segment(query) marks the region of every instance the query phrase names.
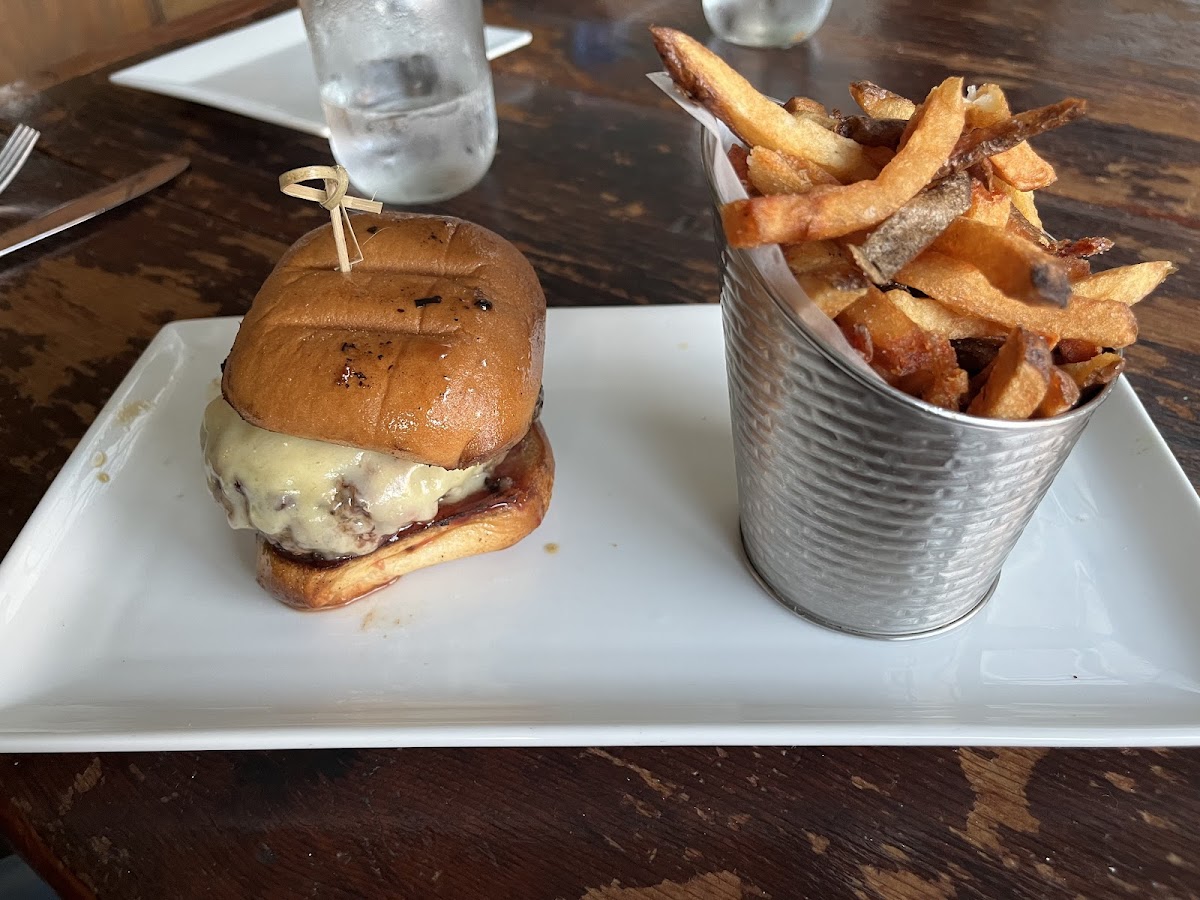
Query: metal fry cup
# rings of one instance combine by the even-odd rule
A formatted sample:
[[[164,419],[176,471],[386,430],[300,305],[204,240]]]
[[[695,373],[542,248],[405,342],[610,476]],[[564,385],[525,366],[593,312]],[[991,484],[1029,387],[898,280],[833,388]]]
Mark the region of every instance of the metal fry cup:
[[[983,605],[995,589],[1002,566],[1095,410],[1111,392],[1111,384],[1083,406],[1054,418],[1024,421],[984,419],[943,410],[897,391],[850,361],[765,277],[748,252],[727,247],[718,216],[716,225],[722,283],[721,295],[743,543],[750,566],[769,593],[793,611],[820,624],[854,634],[893,639],[931,635],[962,622]],[[715,203],[720,204],[712,162],[719,152],[718,138],[706,131],[702,135],[703,160]]]

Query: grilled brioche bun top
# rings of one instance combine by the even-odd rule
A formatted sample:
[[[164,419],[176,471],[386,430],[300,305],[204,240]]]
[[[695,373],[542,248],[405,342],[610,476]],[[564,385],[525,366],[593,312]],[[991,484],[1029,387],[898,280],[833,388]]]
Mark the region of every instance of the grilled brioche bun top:
[[[272,431],[387,453],[422,463],[454,470],[480,463],[515,446],[530,429],[541,384],[546,301],[531,265],[512,244],[487,229],[449,216],[356,214],[351,221],[365,257],[348,273],[339,272],[331,224],[308,233],[286,252],[260,290],[242,324],[224,368],[221,388],[227,400],[247,422]]]

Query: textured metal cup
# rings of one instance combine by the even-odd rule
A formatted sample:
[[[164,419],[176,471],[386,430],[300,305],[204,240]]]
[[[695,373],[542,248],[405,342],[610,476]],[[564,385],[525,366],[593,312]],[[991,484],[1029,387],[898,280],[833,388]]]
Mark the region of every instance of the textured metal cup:
[[[718,218],[715,226],[721,259],[723,317],[743,542],[750,565],[769,592],[792,610],[823,625],[858,634],[888,638],[916,637],[940,631],[964,620],[987,600],[997,583],[1001,568],[1087,423],[1112,387],[1076,410],[1054,418],[1026,421],[987,420],[939,409],[893,389],[850,364],[820,337],[769,287],[747,253],[727,247]],[[716,139],[705,131],[702,148],[707,171]]]

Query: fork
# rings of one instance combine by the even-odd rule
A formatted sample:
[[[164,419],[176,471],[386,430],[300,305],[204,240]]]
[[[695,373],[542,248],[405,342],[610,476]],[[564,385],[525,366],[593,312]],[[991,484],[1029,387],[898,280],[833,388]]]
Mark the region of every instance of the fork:
[[[0,152],[0,194],[4,191],[23,167],[41,134],[38,131],[20,123],[12,133]]]

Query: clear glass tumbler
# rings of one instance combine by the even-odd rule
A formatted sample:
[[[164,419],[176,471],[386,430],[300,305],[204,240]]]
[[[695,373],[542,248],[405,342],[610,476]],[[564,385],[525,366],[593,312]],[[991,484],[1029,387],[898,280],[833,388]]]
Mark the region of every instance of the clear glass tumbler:
[[[831,7],[832,0],[703,0],[703,9],[706,20],[716,36],[727,42],[750,47],[789,47],[805,40],[818,30],[823,23]]]
[[[429,203],[453,197],[478,183],[493,161],[497,138],[497,121],[491,75],[485,52],[481,0],[300,0],[318,79],[322,105],[330,130],[333,155],[347,170],[355,187],[372,198],[395,204]]]

